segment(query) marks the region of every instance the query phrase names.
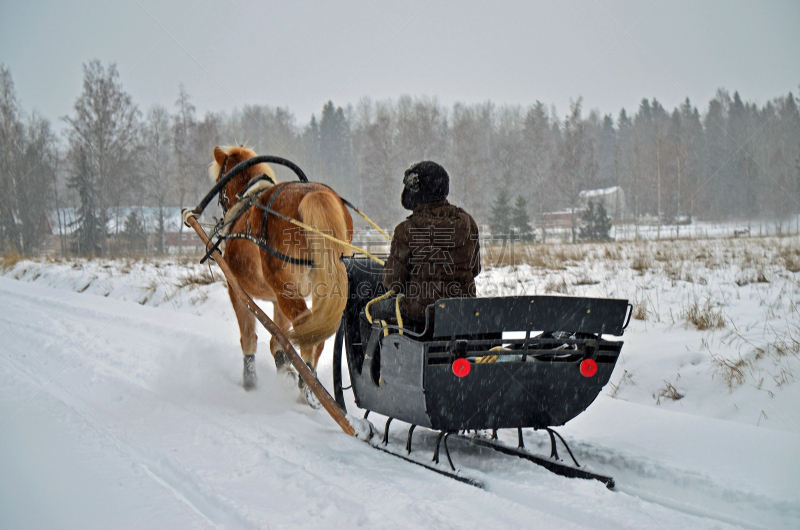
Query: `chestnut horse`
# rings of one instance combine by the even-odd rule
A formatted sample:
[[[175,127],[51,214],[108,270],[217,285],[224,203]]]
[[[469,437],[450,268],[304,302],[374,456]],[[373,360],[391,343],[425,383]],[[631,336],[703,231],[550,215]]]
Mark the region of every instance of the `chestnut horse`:
[[[287,182],[269,186],[258,195],[257,202],[237,218],[226,231],[233,236],[246,236],[226,240],[223,256],[243,289],[252,297],[273,301],[275,322],[300,349],[301,357],[314,372],[326,340],[335,333],[347,301],[347,277],[344,265],[339,258],[350,253],[348,249],[291,223],[279,215],[292,218],[348,243],[352,241],[353,221],[342,199],[328,187],[319,183]],[[243,382],[245,389],[250,390],[257,385],[254,358],[257,346],[256,319],[229,287],[229,295],[239,324],[244,361]],[[229,212],[238,197],[246,190],[251,179],[264,174],[276,183],[273,170],[265,163],[260,163],[237,175],[224,187],[220,201],[224,211]],[[214,160],[208,171],[213,180],[218,181],[223,172],[256,155],[250,148],[240,147],[214,148]],[[279,372],[290,372],[291,364],[273,336],[270,341],[270,349]],[[307,307],[305,299],[309,295],[312,300],[312,310]],[[267,213],[267,208],[279,214]]]

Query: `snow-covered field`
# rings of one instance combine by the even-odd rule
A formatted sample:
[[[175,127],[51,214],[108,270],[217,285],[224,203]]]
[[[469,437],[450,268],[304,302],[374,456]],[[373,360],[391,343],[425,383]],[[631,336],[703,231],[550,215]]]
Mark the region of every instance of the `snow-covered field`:
[[[454,443],[454,462],[488,485],[484,492],[383,454],[342,433],[330,418],[298,401],[297,390],[276,378],[265,331],[260,332],[258,363],[260,385],[253,393],[243,391],[237,327],[219,271],[175,260],[26,260],[3,264],[0,288],[0,528],[372,527],[715,528],[800,528],[800,369],[800,240],[795,237],[632,242],[591,245],[546,245],[515,249],[514,263],[497,248],[486,249],[479,294],[553,294],[629,298],[636,307],[612,381],[588,410],[559,430],[588,469],[615,477],[617,488],[611,492],[598,482],[562,478],[528,462]],[[526,446],[545,455],[550,445],[545,435],[526,430]],[[321,360],[320,379],[331,386],[330,343]],[[419,434],[414,448],[432,447],[432,434]],[[394,423],[391,444],[403,444],[405,431]],[[516,433],[500,431],[500,437],[515,445]],[[357,414],[351,396],[347,408]],[[381,417],[369,417],[382,429]]]

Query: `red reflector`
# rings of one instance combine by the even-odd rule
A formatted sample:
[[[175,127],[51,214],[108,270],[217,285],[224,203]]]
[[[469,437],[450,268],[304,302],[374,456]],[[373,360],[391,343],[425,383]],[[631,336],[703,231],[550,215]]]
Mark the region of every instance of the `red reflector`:
[[[596,362],[592,359],[586,359],[581,362],[580,367],[580,371],[583,376],[587,377],[591,377],[595,375],[597,371],[597,366]]]
[[[469,374],[471,369],[471,365],[467,359],[461,358],[455,360],[452,366],[453,373],[459,377],[464,377]]]

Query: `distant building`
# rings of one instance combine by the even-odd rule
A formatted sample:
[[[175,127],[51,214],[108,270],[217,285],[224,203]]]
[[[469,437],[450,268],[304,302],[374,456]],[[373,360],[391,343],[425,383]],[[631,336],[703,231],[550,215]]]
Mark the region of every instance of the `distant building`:
[[[619,185],[607,188],[581,191],[579,195],[581,209],[588,209],[588,202],[602,203],[610,219],[617,221],[624,219],[626,204],[624,191]]]
[[[588,209],[588,202],[602,203],[609,218],[614,222],[623,220],[625,216],[625,195],[623,189],[617,185],[612,187],[592,190],[584,190],[579,193],[579,203],[574,212],[570,209],[544,213],[545,224],[546,228],[571,228],[573,225],[573,216],[575,219],[575,226],[579,226],[582,213]]]

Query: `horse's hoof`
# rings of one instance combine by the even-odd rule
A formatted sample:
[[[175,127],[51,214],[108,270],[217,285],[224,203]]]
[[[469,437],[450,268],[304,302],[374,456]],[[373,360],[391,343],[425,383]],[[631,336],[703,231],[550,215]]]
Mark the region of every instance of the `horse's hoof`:
[[[316,410],[321,408],[321,404],[317,398],[313,393],[308,385],[304,385],[303,390],[306,401],[310,407]]]
[[[277,350],[274,355],[274,359],[276,367],[278,373],[289,371],[291,364],[289,361],[287,356],[283,350]]]
[[[244,355],[243,384],[245,390],[252,390],[256,388],[257,384],[257,378],[255,360],[255,355]]]
[[[307,387],[307,385],[305,381],[304,381],[302,377],[298,377],[298,387],[302,390]],[[312,365],[306,361],[306,365],[314,376],[316,377],[316,372]]]

